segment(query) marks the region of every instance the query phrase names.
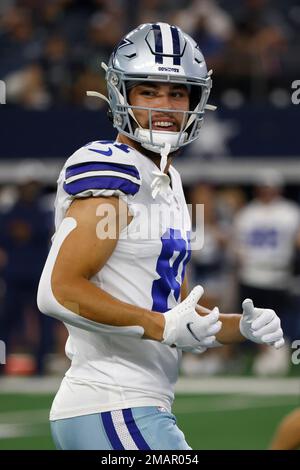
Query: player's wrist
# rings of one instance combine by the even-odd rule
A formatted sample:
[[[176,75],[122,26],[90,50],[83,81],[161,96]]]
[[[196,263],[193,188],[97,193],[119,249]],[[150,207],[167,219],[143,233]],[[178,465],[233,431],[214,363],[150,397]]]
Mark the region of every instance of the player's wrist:
[[[144,332],[144,338],[158,341],[162,341],[163,339],[163,335],[165,324],[165,320],[164,315],[158,312],[151,312],[145,316]]]

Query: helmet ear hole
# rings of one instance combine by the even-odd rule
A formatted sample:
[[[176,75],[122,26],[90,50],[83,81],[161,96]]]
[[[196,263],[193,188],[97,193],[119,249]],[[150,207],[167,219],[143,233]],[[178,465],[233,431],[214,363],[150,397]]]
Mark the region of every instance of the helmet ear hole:
[[[200,86],[191,85],[190,100],[190,109],[193,110],[194,110],[200,101],[202,96],[202,87]]]

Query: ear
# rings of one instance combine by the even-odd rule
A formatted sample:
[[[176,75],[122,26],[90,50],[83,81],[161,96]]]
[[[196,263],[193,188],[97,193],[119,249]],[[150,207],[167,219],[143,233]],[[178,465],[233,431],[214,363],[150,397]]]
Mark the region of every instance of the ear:
[[[140,83],[141,82],[137,82],[127,81],[126,84],[125,89],[126,87],[126,96],[128,104],[132,105],[131,104],[131,100],[132,96],[134,93],[134,91],[136,88]]]
[[[128,104],[131,105],[131,98],[134,88],[135,87],[130,87],[132,88],[127,89],[129,88],[126,88],[126,95],[128,96],[126,96]]]

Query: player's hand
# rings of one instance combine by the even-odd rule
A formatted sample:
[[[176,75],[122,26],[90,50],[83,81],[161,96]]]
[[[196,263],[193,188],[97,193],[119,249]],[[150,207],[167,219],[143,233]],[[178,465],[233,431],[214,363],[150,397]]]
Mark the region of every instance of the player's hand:
[[[213,344],[216,339],[215,335],[220,331],[222,324],[219,320],[219,312],[218,308],[213,309],[210,314],[201,317],[196,311],[196,306],[203,293],[203,288],[199,285],[194,288],[186,299],[178,305],[169,311],[164,313],[165,320],[165,324],[162,343],[172,346],[174,345],[184,351],[199,353],[205,352],[206,348]]]
[[[280,320],[274,310],[259,308],[255,308],[251,299],[245,299],[242,305],[243,309],[243,313],[240,322],[240,330],[243,336],[256,343],[262,344],[273,345],[277,350],[284,345],[283,333]]]

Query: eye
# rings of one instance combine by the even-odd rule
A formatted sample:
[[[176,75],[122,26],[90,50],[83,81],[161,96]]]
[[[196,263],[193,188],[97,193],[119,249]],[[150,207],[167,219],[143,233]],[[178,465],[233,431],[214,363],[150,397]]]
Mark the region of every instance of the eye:
[[[143,90],[141,93],[141,95],[149,97],[155,96],[155,91],[151,90]]]
[[[188,95],[187,94],[185,91],[177,90],[172,92],[171,91],[171,96],[174,98],[179,99],[184,98]]]

